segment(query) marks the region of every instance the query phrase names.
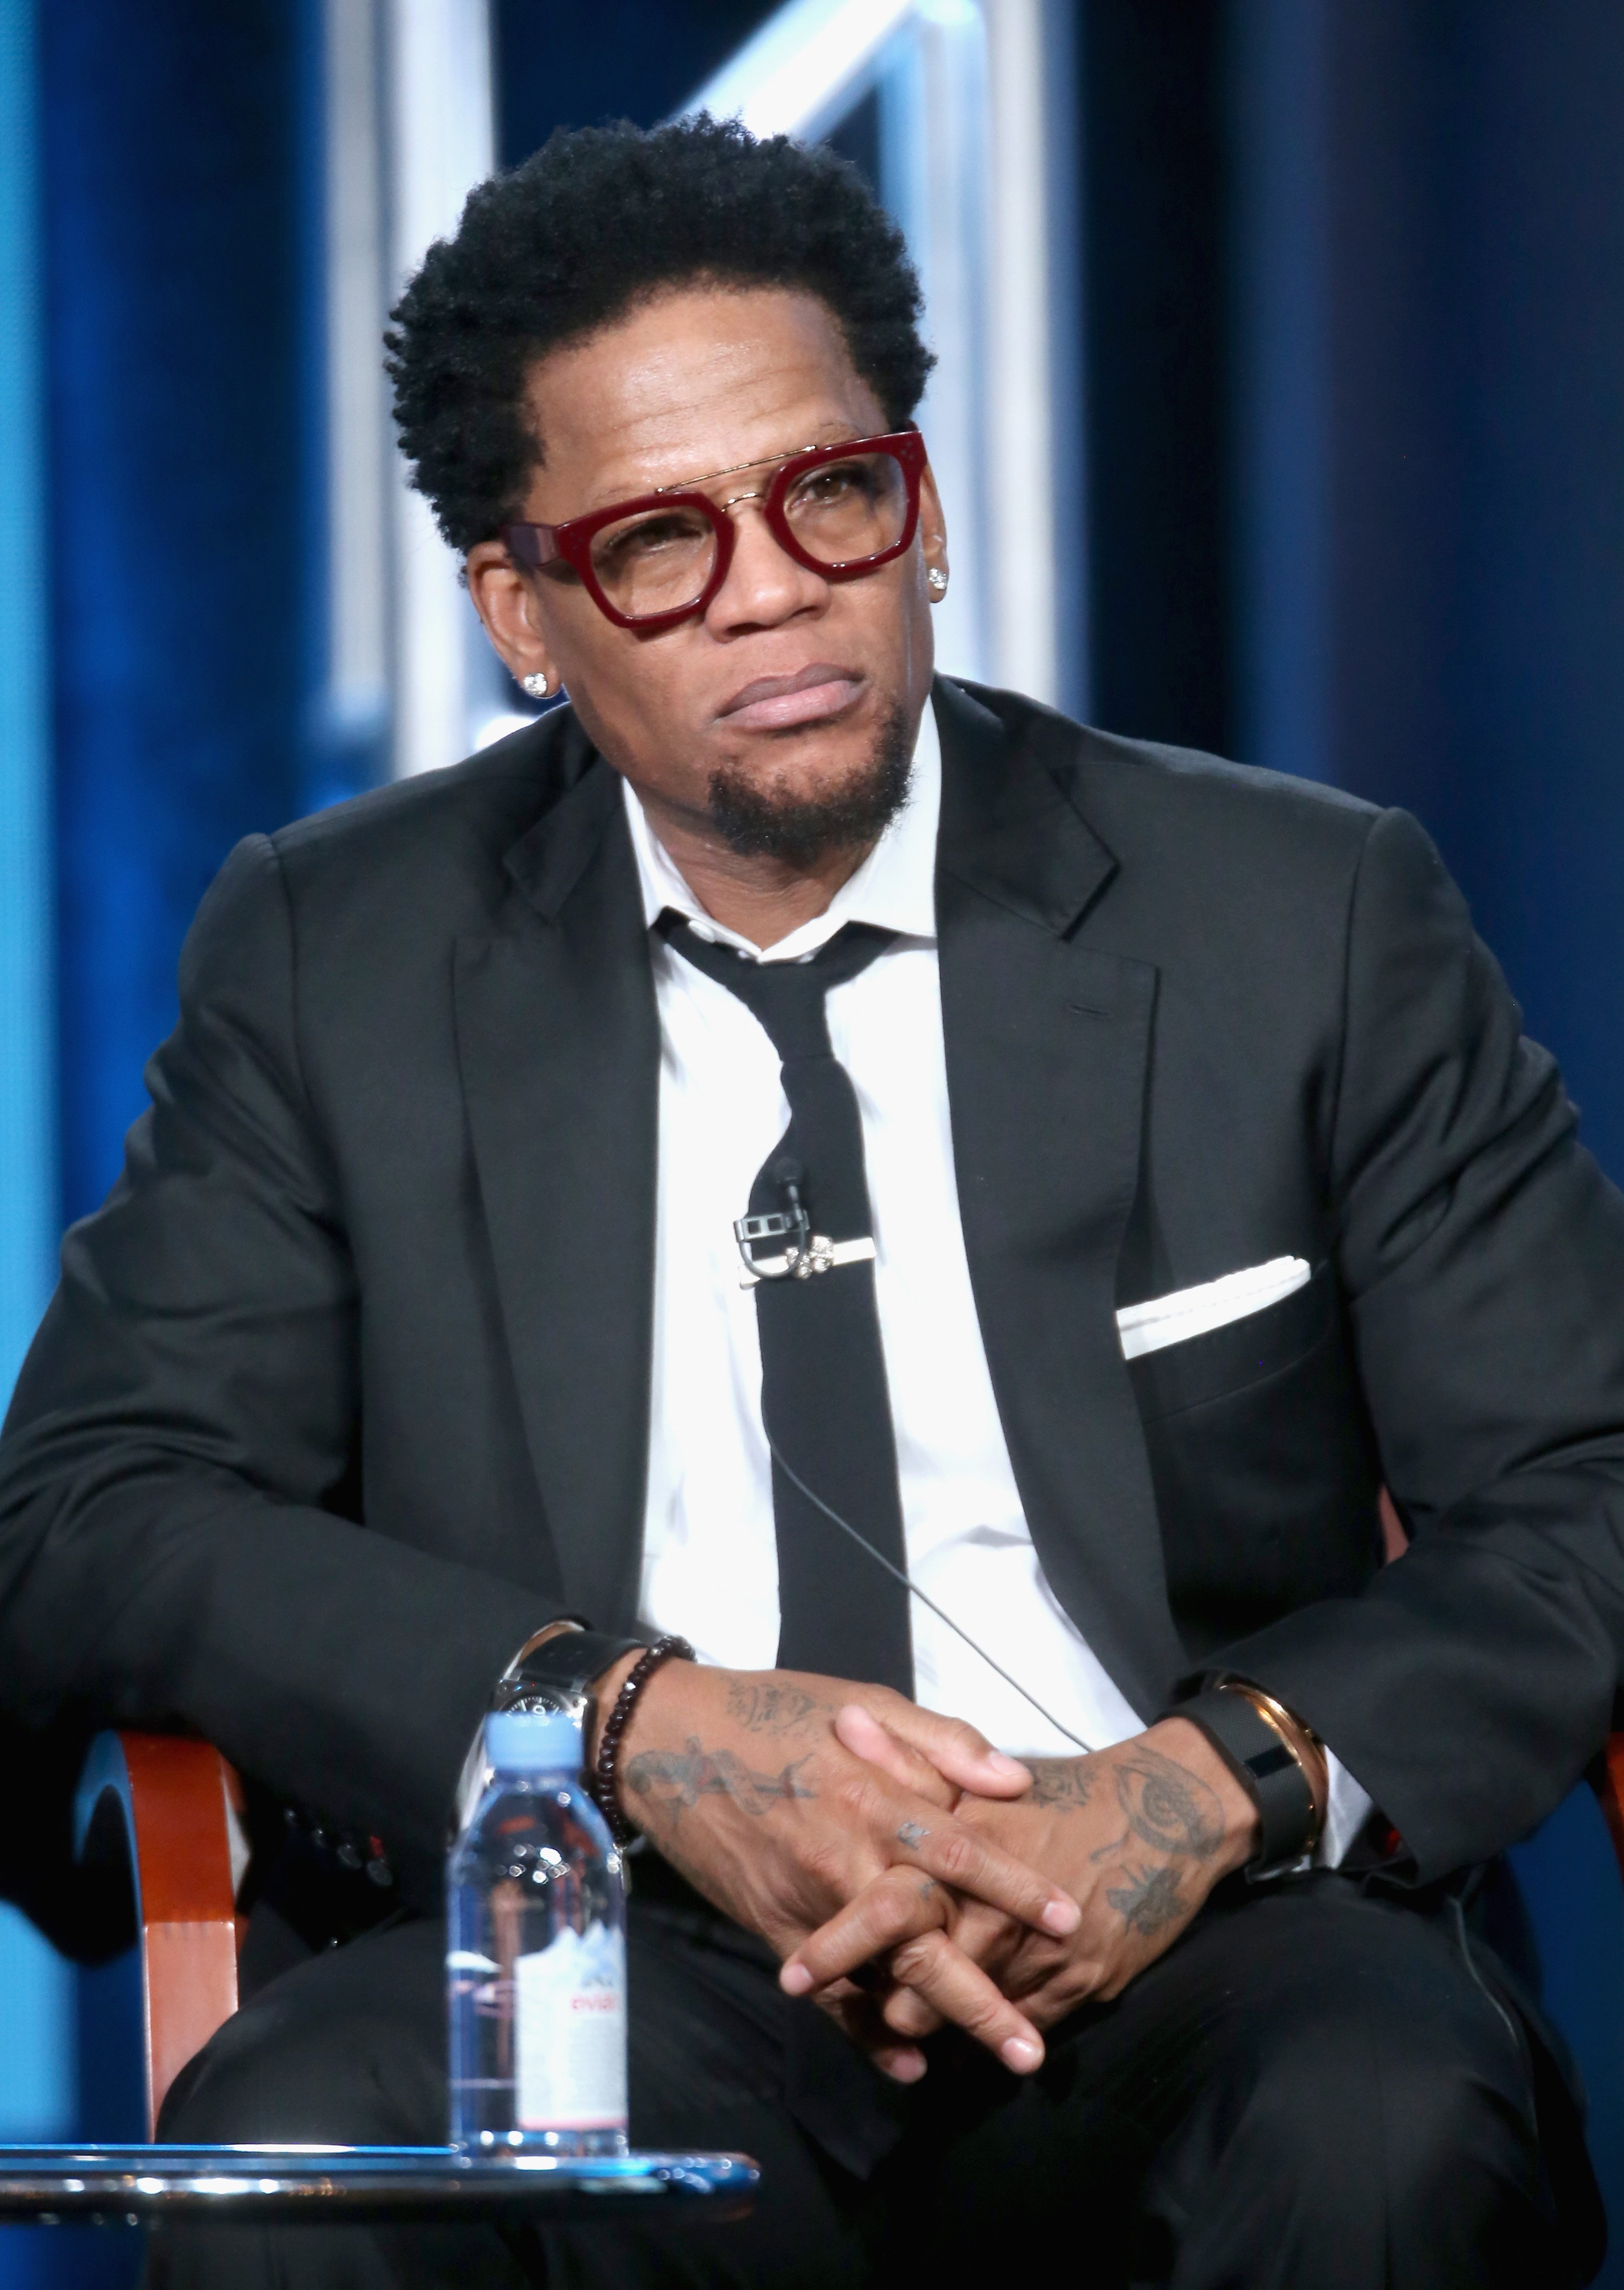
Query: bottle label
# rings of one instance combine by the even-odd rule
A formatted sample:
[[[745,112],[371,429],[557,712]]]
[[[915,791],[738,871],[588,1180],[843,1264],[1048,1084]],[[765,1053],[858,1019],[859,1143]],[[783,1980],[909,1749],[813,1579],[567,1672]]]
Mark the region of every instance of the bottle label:
[[[596,1922],[583,1936],[566,1926],[546,1950],[517,1958],[514,1965],[517,2128],[524,2130],[623,2130],[628,2119],[625,1936]]]

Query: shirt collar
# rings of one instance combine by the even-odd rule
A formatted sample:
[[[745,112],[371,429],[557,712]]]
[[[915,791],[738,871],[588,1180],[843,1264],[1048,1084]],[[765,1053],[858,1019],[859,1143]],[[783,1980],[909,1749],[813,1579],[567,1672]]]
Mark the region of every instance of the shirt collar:
[[[835,895],[827,909],[764,951],[706,914],[652,829],[631,784],[622,780],[622,792],[636,863],[646,924],[652,928],[664,911],[674,910],[693,924],[701,936],[772,962],[800,958],[815,952],[848,922],[864,922],[916,940],[935,941],[934,878],[940,801],[940,751],[933,707],[928,703],[922,715],[913,757],[908,801],[860,867]]]

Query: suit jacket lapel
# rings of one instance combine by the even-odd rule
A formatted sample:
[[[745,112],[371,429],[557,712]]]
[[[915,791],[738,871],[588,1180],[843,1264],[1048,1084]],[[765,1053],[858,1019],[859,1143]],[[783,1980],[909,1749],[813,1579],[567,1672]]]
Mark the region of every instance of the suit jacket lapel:
[[[1136,1187],[1155,968],[1078,943],[1075,928],[1116,869],[1070,798],[1070,728],[1040,716],[1019,740],[978,700],[939,679],[934,694],[944,761],[937,888],[942,1004],[956,1173],[970,1270],[993,1383],[1029,1528],[1052,1588],[1131,1701],[1152,1716],[1182,1664],[1167,1602],[1159,1526],[1140,1424],[1115,1326],[1116,1258]],[[1042,753],[1052,722],[1053,754]]]
[[[508,930],[457,948],[457,1023],[461,1076],[505,1330],[530,1452],[554,1535],[567,1599],[602,1629],[627,1626],[635,1613],[645,1485],[651,1346],[659,1055],[658,1022],[644,919],[616,776],[597,759],[507,858],[517,890]]]

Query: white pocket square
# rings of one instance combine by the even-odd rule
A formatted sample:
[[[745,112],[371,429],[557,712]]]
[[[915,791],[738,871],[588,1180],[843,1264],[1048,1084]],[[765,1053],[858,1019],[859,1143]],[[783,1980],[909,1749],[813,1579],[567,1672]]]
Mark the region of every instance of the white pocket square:
[[[1255,1268],[1240,1270],[1211,1282],[1124,1309],[1116,1315],[1124,1357],[1130,1359],[1206,1333],[1268,1308],[1303,1287],[1311,1277],[1308,1261],[1295,1257],[1280,1257]]]

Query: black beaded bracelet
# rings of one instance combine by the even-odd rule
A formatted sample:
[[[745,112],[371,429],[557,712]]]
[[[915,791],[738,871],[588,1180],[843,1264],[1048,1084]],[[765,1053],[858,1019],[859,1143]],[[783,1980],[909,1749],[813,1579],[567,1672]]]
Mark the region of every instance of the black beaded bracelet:
[[[655,1671],[668,1659],[695,1660],[694,1648],[681,1636],[669,1635],[660,1637],[644,1650],[625,1680],[601,1731],[596,1766],[587,1780],[588,1790],[605,1821],[617,1845],[624,1847],[635,1841],[640,1833],[620,1810],[618,1794],[620,1746],[634,1707]]]

